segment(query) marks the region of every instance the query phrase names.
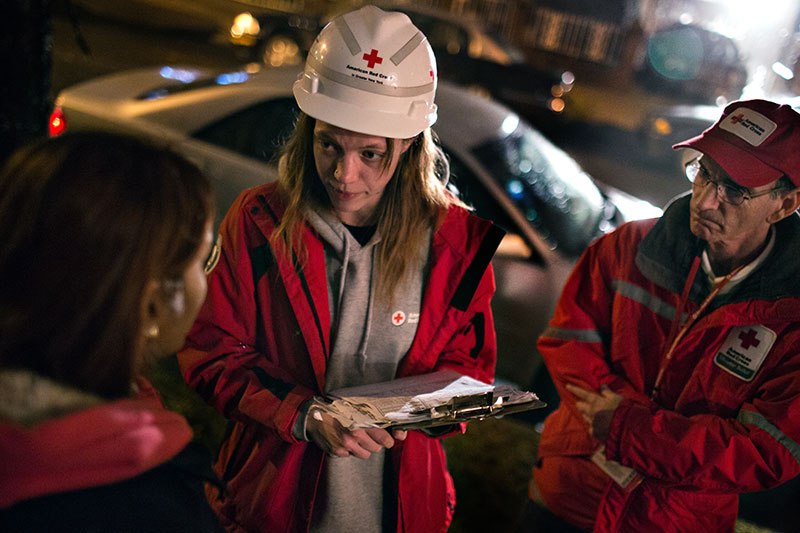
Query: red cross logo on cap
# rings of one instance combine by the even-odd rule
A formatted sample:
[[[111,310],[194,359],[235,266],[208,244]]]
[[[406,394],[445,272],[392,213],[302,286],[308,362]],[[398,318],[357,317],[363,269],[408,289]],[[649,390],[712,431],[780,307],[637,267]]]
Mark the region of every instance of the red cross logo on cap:
[[[730,121],[736,124],[740,123],[744,121],[743,115],[741,112],[740,114],[732,116],[731,115]]]
[[[362,58],[366,61],[369,69],[374,68],[375,64],[381,64],[384,58],[379,57],[377,49],[372,49],[370,54],[364,54]]]
[[[739,339],[742,341],[741,345],[742,349],[746,350],[752,347],[756,347],[761,343],[757,338],[757,333],[754,329],[750,329],[746,332],[742,331],[739,335]]]
[[[396,326],[400,326],[404,324],[406,320],[406,315],[403,311],[399,310],[394,313],[393,314],[391,320],[392,320],[392,324]]]

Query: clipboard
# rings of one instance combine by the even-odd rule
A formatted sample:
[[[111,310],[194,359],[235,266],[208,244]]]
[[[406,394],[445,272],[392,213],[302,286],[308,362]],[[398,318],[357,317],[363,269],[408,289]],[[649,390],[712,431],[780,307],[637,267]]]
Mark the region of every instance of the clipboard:
[[[535,394],[506,384],[494,385],[484,383],[451,370],[446,370],[374,384],[331,391],[323,400],[317,400],[310,410],[319,410],[335,418],[345,427],[351,430],[372,428],[397,429],[423,429],[482,419],[502,416],[547,406]]]
[[[512,414],[545,407],[547,404],[537,398],[526,401],[510,404],[502,402],[504,396],[500,395],[496,399],[494,393],[488,392],[475,396],[458,396],[453,398],[446,404],[435,408],[438,416],[433,416],[428,420],[418,422],[400,423],[389,426],[390,429],[406,430],[431,428],[465,422],[480,420],[490,417],[501,417]]]

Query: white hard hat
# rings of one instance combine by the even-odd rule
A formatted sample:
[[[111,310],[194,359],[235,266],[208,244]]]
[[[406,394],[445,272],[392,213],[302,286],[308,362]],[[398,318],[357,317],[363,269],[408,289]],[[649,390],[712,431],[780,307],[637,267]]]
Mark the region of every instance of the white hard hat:
[[[320,31],[307,57],[304,72],[294,84],[293,92],[300,109],[311,117],[344,129],[370,135],[402,139],[414,137],[437,120],[437,107],[434,103],[437,75],[435,59],[429,42],[404,13],[384,11],[374,6],[366,6],[335,18]]]

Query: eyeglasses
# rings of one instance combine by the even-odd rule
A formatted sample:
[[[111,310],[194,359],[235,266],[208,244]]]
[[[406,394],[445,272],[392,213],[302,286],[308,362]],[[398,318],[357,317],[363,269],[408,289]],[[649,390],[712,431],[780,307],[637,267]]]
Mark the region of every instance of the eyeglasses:
[[[780,187],[756,193],[747,193],[743,188],[730,184],[713,180],[709,172],[700,162],[700,158],[696,158],[685,164],[685,174],[688,180],[694,185],[704,188],[709,184],[715,184],[717,197],[720,200],[735,206],[741,205],[744,201],[768,194],[780,189]]]

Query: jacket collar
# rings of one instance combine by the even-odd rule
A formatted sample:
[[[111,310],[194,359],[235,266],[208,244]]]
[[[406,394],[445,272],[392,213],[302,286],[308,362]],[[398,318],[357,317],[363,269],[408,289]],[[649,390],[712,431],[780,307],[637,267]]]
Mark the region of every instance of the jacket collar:
[[[57,382],[27,370],[6,369],[0,371],[0,419],[11,421],[26,427],[30,427],[45,421],[62,417],[71,413],[99,405],[109,401],[100,397]]]

